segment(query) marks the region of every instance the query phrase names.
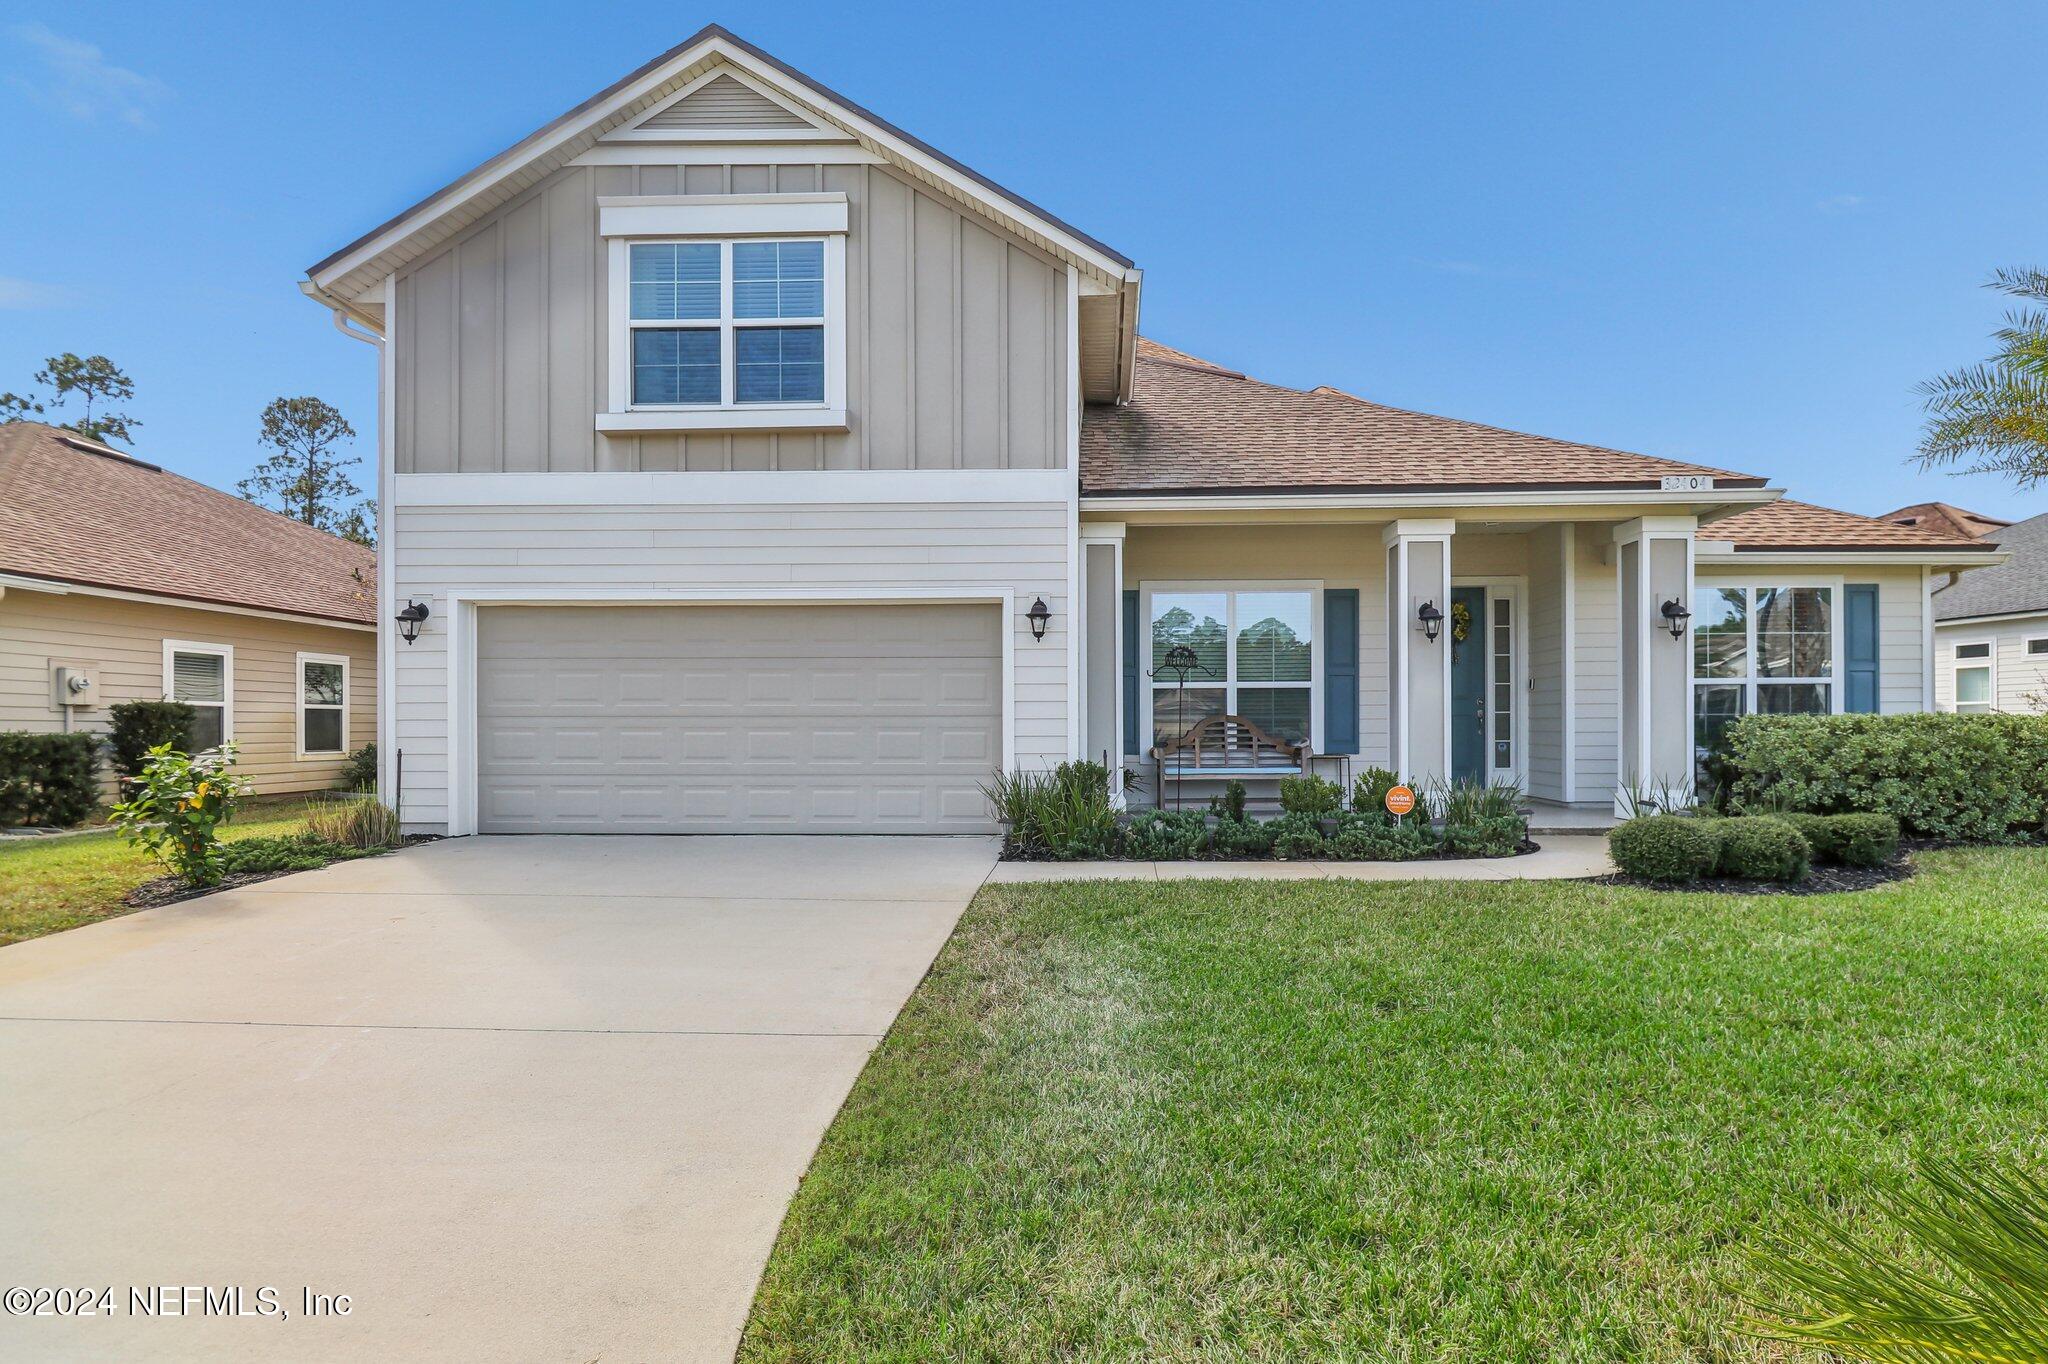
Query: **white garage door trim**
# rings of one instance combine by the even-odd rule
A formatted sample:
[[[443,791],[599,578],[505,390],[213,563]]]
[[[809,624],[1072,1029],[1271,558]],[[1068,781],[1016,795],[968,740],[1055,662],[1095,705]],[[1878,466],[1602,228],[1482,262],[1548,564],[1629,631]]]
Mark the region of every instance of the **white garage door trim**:
[[[969,592],[927,588],[856,588],[843,590],[675,589],[545,591],[502,589],[450,593],[445,600],[450,625],[447,688],[450,787],[449,834],[469,835],[477,832],[478,786],[476,624],[478,608],[496,605],[528,606],[690,604],[748,605],[891,604],[987,604],[1001,609],[1001,716],[1002,764],[1005,771],[1015,767],[1014,655],[1018,616],[1015,592]]]

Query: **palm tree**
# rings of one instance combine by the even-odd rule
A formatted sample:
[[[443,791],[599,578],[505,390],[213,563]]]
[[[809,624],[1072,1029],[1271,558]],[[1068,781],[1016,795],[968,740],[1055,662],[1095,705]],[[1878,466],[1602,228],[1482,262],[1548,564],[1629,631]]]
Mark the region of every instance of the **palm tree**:
[[[1971,461],[1963,471],[2009,473],[2023,487],[2048,479],[2048,313],[2037,307],[2023,307],[2007,313],[2006,325],[1993,334],[2001,349],[1990,361],[1946,374],[1919,386],[1928,416],[1917,461],[1924,469]],[[1987,286],[2031,304],[2048,303],[2048,273],[2039,269],[1999,270]]]

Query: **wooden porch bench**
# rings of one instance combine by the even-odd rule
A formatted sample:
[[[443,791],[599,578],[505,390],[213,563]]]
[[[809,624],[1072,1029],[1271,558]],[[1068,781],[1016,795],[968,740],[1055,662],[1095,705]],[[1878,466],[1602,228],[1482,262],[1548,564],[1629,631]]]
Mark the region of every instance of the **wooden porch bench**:
[[[1271,779],[1312,773],[1313,751],[1307,743],[1296,744],[1280,739],[1240,715],[1221,715],[1204,718],[1171,743],[1153,747],[1149,754],[1155,764],[1157,798],[1163,802],[1166,781]]]

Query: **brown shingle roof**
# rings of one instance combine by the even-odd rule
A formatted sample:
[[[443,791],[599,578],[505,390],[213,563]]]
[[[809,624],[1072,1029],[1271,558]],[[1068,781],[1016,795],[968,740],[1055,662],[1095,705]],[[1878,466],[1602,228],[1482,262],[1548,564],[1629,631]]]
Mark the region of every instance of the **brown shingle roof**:
[[[1702,527],[1698,535],[1702,539],[1733,542],[1739,550],[1789,549],[1794,550],[1955,549],[1967,552],[1991,552],[1995,546],[1971,536],[1904,525],[1787,499],[1782,499],[1745,510]]]
[[[1761,487],[1765,480],[1719,469],[1522,433],[1384,406],[1330,388],[1302,391],[1268,384],[1141,338],[1132,400],[1124,406],[1090,405],[1084,414],[1081,449],[1083,494],[1233,493],[1475,488],[1654,488],[1664,475],[1711,474],[1726,486]]]
[[[1904,525],[1913,525],[1942,533],[1974,537],[1981,537],[2010,526],[2012,522],[1982,515],[1939,501],[1902,507],[1878,519]]]
[[[375,624],[375,552],[204,485],[42,424],[22,422],[0,426],[0,573],[4,573],[365,624]]]

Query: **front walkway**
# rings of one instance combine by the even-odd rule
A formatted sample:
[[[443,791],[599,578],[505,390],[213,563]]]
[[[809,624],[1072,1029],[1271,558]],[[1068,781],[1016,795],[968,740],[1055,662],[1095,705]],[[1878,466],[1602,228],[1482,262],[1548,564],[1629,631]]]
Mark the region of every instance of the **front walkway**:
[[[458,839],[249,887],[0,949],[1,1241],[11,1254],[6,1285],[114,1288],[113,1320],[0,1316],[0,1360],[729,1360],[789,1196],[856,1076],[995,860],[993,838],[534,838]],[[247,1313],[273,1288],[286,1320],[206,1314],[200,1286],[240,1288]],[[137,1319],[129,1289],[194,1285],[184,1315]],[[349,1297],[347,1316],[302,1317],[303,1290]]]
[[[1437,880],[1486,880],[1490,881],[1576,879],[1605,875],[1613,871],[1604,837],[1562,835],[1538,838],[1539,852],[1514,858],[1364,862],[1347,861],[1157,862],[1113,861],[999,863],[988,880],[998,883],[1112,879],[1168,880],[1173,879],[1344,879],[1370,881]]]

